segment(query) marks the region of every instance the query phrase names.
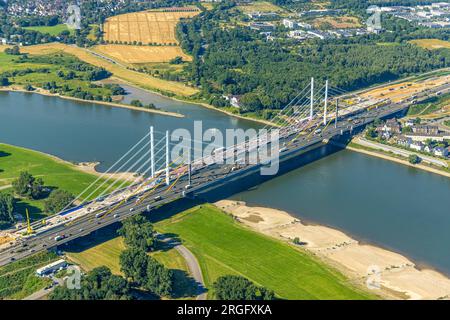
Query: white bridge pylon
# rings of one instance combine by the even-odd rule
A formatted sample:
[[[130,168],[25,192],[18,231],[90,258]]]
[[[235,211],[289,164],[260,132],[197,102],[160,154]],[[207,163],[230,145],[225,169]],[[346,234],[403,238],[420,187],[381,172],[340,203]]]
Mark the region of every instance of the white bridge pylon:
[[[191,159],[192,145],[200,145],[202,149],[205,142],[190,140],[190,146],[187,157],[183,154],[181,163],[176,159],[170,159],[170,131],[158,132],[151,126],[146,134],[96,180],[74,199],[63,211],[70,207],[77,200],[77,206],[89,205],[95,207],[105,199],[114,198],[127,199],[135,195],[153,191],[158,188],[166,187],[169,191],[178,181],[180,176],[187,175],[189,186],[191,183],[191,176],[197,169],[205,167],[215,155],[204,155],[197,159]],[[274,125],[265,125],[259,133],[266,131],[265,135],[259,134],[248,140],[221,150],[222,157],[232,155],[233,159],[239,151],[243,151],[244,155],[256,152],[263,145],[270,146],[270,153],[272,157],[273,144],[270,138],[275,129],[279,129],[279,137],[291,143],[302,135],[307,139],[313,136],[314,131],[323,126],[325,129],[333,119],[336,128],[340,112],[346,108],[339,105],[338,99],[354,99],[354,95],[341,89],[330,87],[328,79],[320,89],[312,77],[310,83],[297,93],[286,106],[280,109],[270,120]],[[135,177],[129,178],[129,172],[136,172]],[[258,158],[261,163],[267,159]],[[335,100],[335,105],[330,103]],[[128,175],[128,180],[124,179]],[[359,97],[355,100],[360,101]]]

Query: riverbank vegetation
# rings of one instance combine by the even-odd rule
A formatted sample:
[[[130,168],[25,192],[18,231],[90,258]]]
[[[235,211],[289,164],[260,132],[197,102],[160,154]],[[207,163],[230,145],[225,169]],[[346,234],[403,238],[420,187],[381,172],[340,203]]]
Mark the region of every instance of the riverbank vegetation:
[[[44,252],[19,261],[13,262],[0,268],[0,300],[5,299],[21,299],[43,288],[52,283],[52,281],[48,278],[42,278],[35,275],[37,269],[58,259],[56,254],[48,252]]]
[[[97,179],[97,176],[80,171],[73,165],[44,154],[34,151],[5,144],[0,144],[0,186],[7,189],[1,192],[13,192],[12,183],[18,179],[21,174],[29,178],[28,174],[22,172],[27,172],[33,177],[33,181],[40,180],[39,189],[43,192],[43,187],[47,188],[46,195],[55,192],[54,190],[64,190],[72,195],[78,195],[87,187]],[[47,199],[40,196],[33,198],[31,193],[30,188],[26,188],[24,195],[17,194],[13,212],[24,215],[27,207],[32,219],[40,218],[49,213],[45,208],[46,204],[50,208],[61,207],[60,197]],[[101,187],[99,186],[105,181],[101,179],[94,184],[100,189],[90,198],[97,196],[107,187],[108,183]],[[67,201],[66,197],[62,197],[62,200]],[[30,197],[26,196],[30,193]]]
[[[111,73],[102,68],[96,67],[81,61],[70,55],[62,53],[38,56],[23,54],[18,56],[7,54],[5,49],[5,53],[0,53],[0,78],[6,79],[9,86],[21,86],[25,88],[29,87],[29,91],[40,88],[52,94],[56,94],[86,100],[106,101],[111,102],[114,92],[111,87],[92,83],[110,77]]]

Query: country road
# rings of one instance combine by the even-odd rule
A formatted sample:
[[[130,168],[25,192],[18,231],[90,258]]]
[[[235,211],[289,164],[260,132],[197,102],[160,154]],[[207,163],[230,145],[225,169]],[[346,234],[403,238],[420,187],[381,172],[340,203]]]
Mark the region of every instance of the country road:
[[[163,242],[172,245],[175,250],[177,250],[185,260],[189,270],[197,285],[197,300],[207,300],[207,292],[205,288],[204,280],[202,274],[200,266],[197,259],[189,249],[188,249],[177,240],[170,238],[166,237],[162,234],[158,234],[158,239]]]
[[[205,289],[204,282],[202,274],[201,269],[195,256],[184,246],[178,243],[174,248],[183,256],[193,277],[196,281],[198,285],[198,290],[199,294],[197,296],[197,300],[207,300],[207,293]]]

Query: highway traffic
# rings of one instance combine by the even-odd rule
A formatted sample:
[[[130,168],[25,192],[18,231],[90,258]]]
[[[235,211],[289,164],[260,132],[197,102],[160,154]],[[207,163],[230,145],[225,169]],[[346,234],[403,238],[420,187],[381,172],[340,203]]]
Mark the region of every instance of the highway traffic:
[[[225,164],[213,164],[204,166],[192,171],[190,176],[185,172],[177,177],[172,185],[157,184],[153,189],[144,192],[136,197],[131,197],[113,209],[101,215],[92,212],[68,222],[40,232],[36,234],[19,239],[0,252],[0,266],[55,247],[89,234],[97,230],[118,222],[143,211],[150,212],[156,208],[183,197],[220,185],[224,185],[231,179],[237,178],[244,172],[253,172],[260,169],[266,161],[261,161],[257,164],[251,164],[247,162],[230,164],[227,160]],[[291,128],[281,135],[279,140],[280,152],[280,163],[298,154],[307,148],[340,135],[351,134],[359,128],[372,122],[376,119],[385,118],[407,109],[411,103],[411,99],[398,103],[391,103],[373,108],[368,108],[338,119],[337,124],[334,119],[329,121],[326,125],[322,124],[322,119],[316,118],[301,128]],[[414,99],[419,101],[434,93],[449,89],[450,85],[445,85],[416,95]],[[247,156],[252,151],[247,144]],[[233,157],[238,153],[236,147]]]

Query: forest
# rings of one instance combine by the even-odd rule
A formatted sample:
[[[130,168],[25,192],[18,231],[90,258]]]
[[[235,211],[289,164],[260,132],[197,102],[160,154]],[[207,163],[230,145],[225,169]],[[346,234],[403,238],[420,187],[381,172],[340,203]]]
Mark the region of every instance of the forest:
[[[406,40],[423,36],[422,31],[413,27],[409,33],[391,36],[387,34],[378,36],[358,37],[342,40],[312,41],[305,45],[289,47],[278,41],[266,41],[259,33],[242,26],[236,26],[232,28],[220,28],[232,18],[234,2],[220,4],[215,10],[205,12],[191,20],[180,23],[177,32],[183,49],[193,55],[194,61],[186,70],[191,81],[201,87],[201,96],[218,107],[227,105],[221,95],[241,95],[241,112],[258,112],[264,109],[277,109],[289,102],[300,89],[306,86],[312,76],[322,83],[327,77],[333,86],[348,90],[354,90],[374,84],[393,80],[413,74],[450,66],[450,51],[445,49],[429,51],[410,44]],[[392,42],[392,45],[379,45],[383,42]]]

